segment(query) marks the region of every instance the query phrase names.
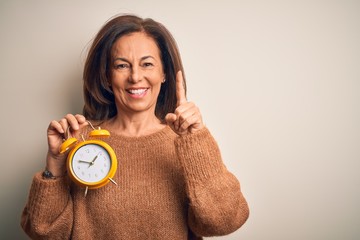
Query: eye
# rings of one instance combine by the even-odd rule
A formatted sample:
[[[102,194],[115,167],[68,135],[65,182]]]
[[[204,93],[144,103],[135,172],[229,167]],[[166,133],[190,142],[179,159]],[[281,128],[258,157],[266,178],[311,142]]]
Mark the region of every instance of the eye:
[[[121,63],[123,64],[119,64],[115,65],[115,68],[118,69],[125,69],[129,68],[129,65],[125,63]]]
[[[153,63],[149,62],[145,62],[144,64],[143,62],[143,67],[152,67],[155,65]]]

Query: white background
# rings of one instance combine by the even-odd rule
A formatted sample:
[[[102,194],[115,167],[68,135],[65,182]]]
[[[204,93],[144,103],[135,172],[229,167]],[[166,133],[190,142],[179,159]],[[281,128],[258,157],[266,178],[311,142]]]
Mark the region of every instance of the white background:
[[[79,113],[82,109],[81,75],[85,56],[91,40],[102,25],[112,16],[119,13],[133,13],[160,21],[173,33],[181,51],[188,82],[188,97],[200,107],[205,121],[220,145],[225,164],[239,179],[251,210],[250,218],[244,226],[233,234],[215,239],[280,240],[329,239],[360,239],[360,75],[360,1],[340,0],[269,1],[265,0],[173,1],[160,0],[144,1],[127,0],[71,1],[0,0],[0,44],[1,174],[0,239],[27,239],[20,227],[20,215],[25,204],[33,173],[44,168],[46,149],[46,129],[51,119],[59,119],[67,113]]]

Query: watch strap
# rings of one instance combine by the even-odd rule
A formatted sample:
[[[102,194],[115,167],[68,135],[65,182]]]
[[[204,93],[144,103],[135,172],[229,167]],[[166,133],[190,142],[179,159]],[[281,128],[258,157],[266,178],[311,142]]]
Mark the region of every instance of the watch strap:
[[[55,179],[56,178],[49,170],[45,169],[42,174],[43,179]]]

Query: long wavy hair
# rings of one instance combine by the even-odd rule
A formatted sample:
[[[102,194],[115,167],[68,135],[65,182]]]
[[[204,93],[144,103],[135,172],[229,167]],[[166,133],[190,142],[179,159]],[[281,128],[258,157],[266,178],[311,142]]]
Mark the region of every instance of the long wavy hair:
[[[175,40],[169,31],[160,23],[148,18],[143,19],[134,15],[120,15],[109,20],[100,30],[96,36],[91,46],[84,66],[83,79],[84,83],[83,88],[85,105],[84,103],[83,113],[86,118],[93,120],[98,120],[103,121],[122,113],[117,112],[114,95],[109,84],[111,81],[111,53],[113,45],[119,38],[125,35],[136,32],[144,32],[150,37],[154,39],[159,49],[164,71],[167,80],[162,84],[155,108],[155,116],[164,123],[166,114],[175,111],[177,101],[176,94],[176,73],[180,70],[184,73],[183,67],[179,51]],[[184,86],[186,86],[185,77],[184,78]]]

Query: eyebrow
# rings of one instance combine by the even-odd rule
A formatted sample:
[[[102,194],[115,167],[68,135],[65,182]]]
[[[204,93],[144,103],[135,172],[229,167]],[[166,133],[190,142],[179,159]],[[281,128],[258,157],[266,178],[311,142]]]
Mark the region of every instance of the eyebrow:
[[[145,60],[149,58],[151,58],[155,60],[155,58],[153,56],[149,55],[148,56],[144,56],[140,58],[141,61]],[[115,61],[119,60],[124,61],[129,63],[129,60],[125,59],[127,58],[120,57],[118,57],[113,60]]]

